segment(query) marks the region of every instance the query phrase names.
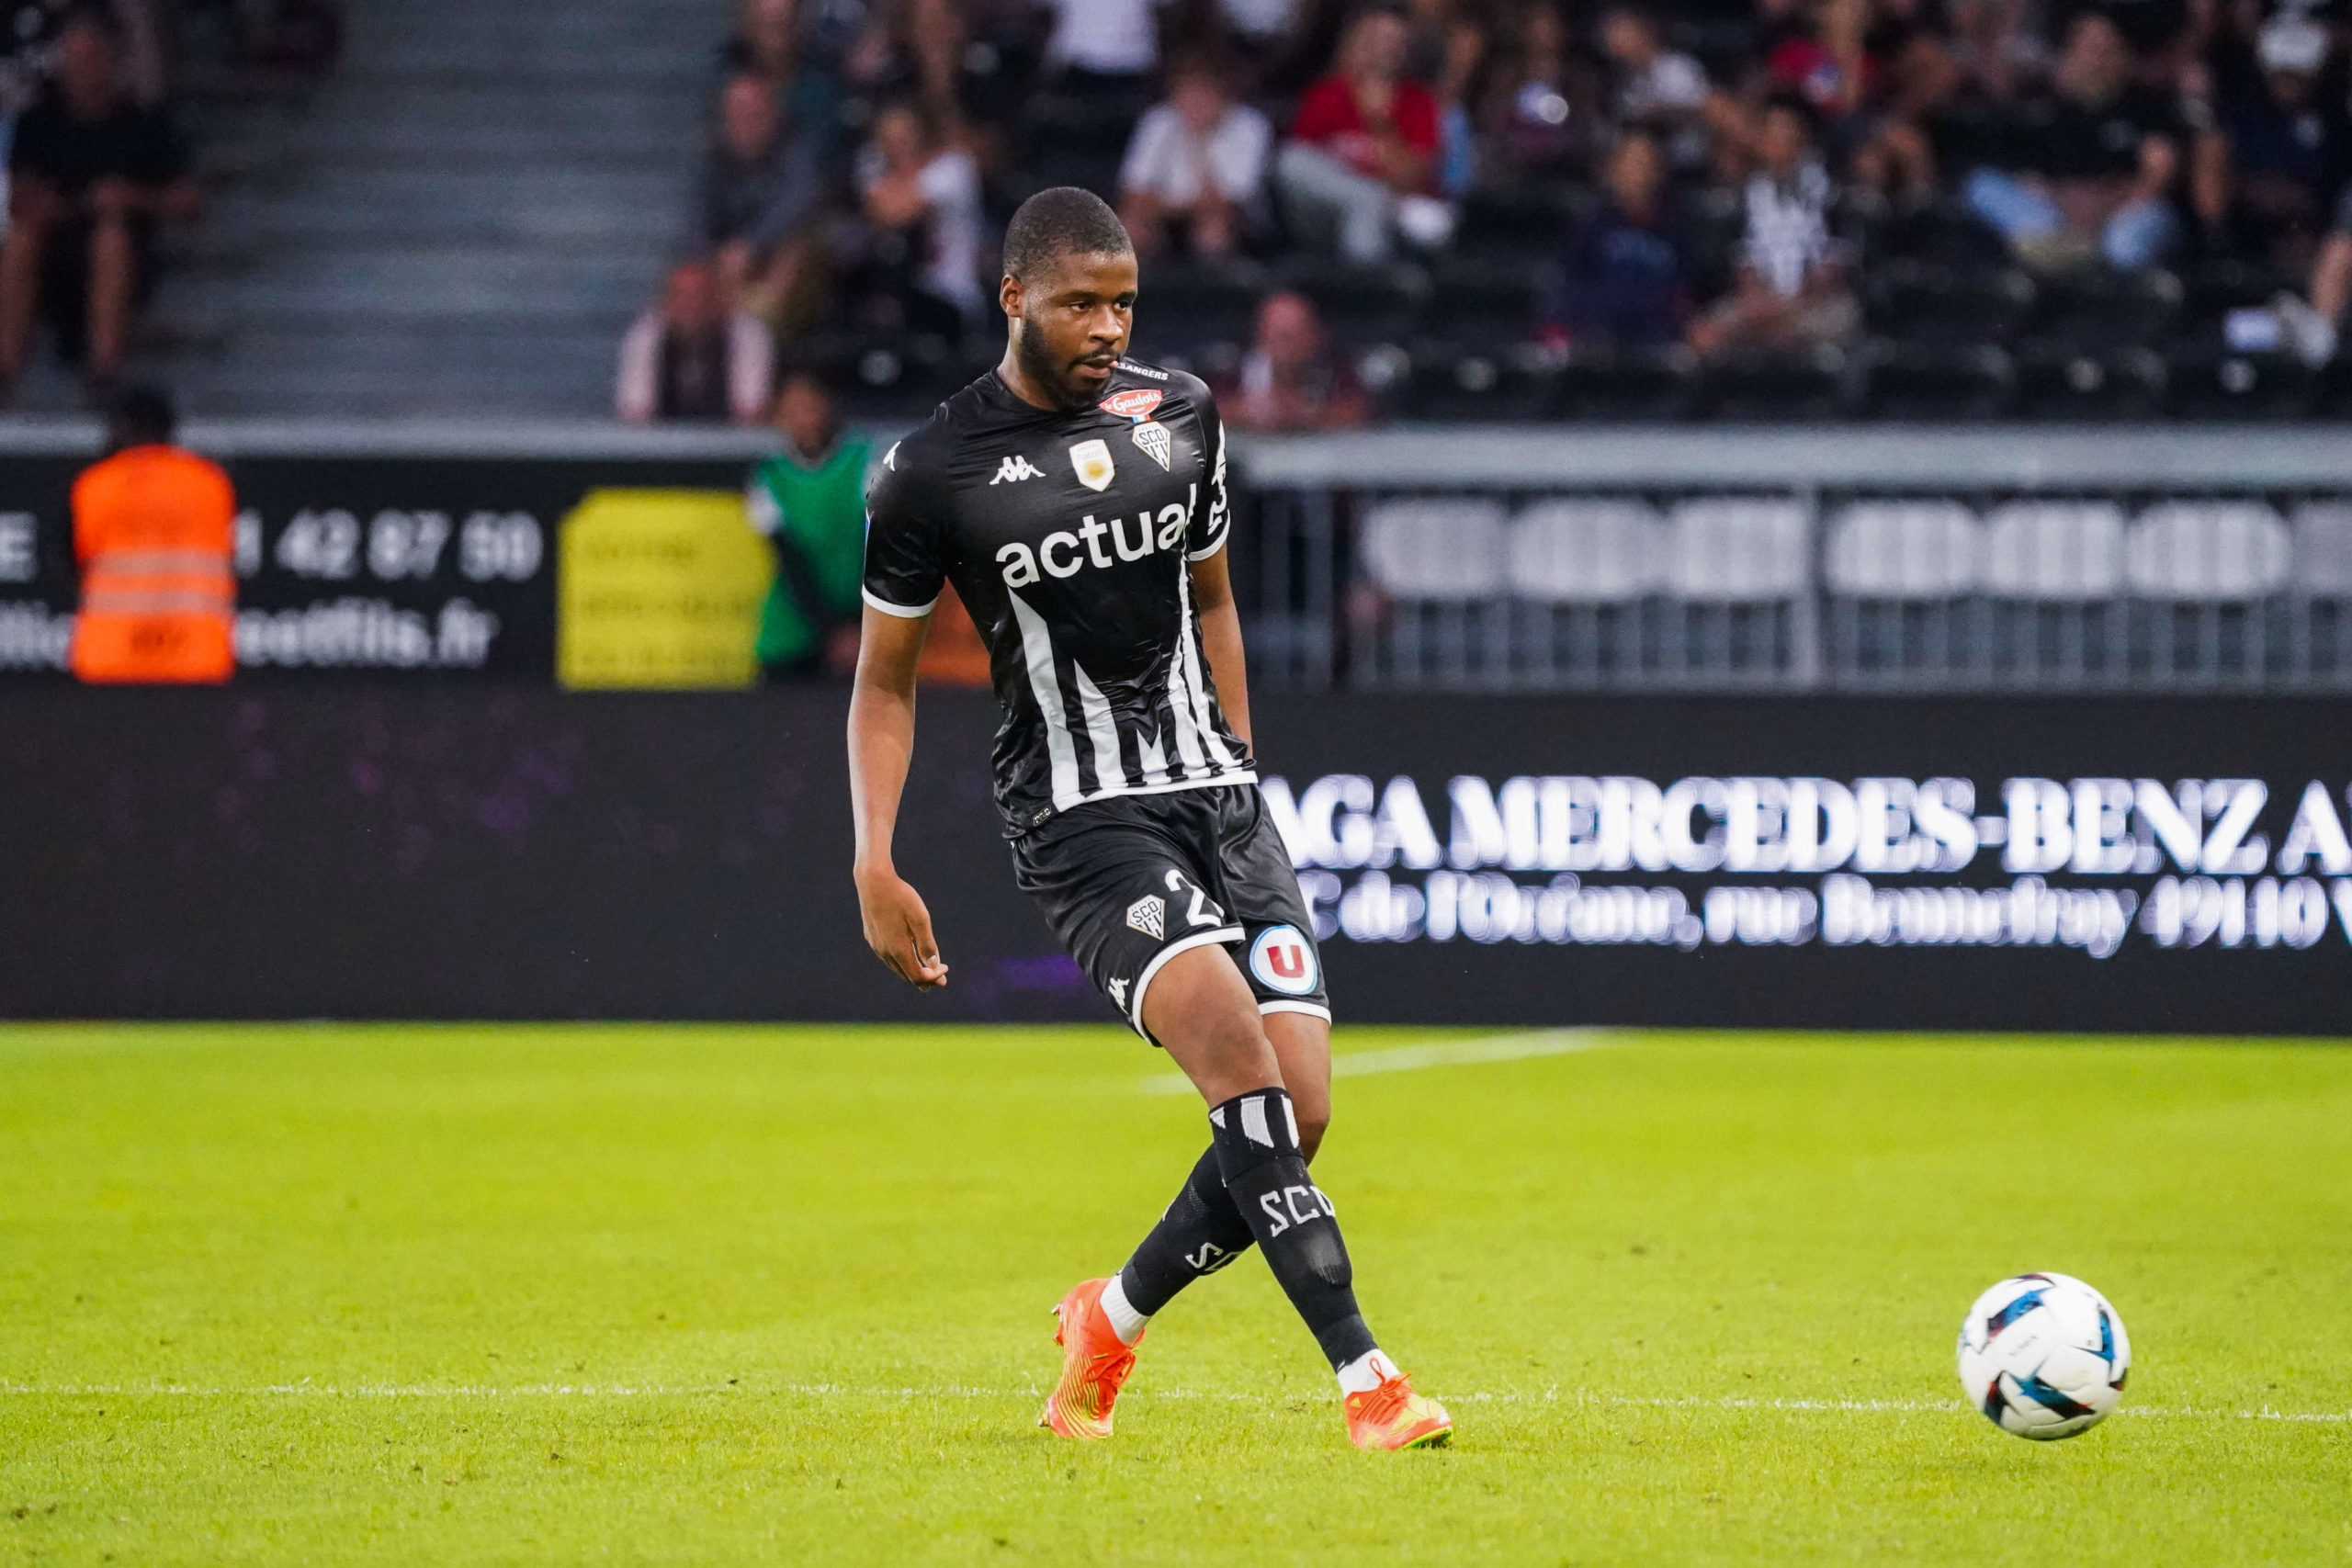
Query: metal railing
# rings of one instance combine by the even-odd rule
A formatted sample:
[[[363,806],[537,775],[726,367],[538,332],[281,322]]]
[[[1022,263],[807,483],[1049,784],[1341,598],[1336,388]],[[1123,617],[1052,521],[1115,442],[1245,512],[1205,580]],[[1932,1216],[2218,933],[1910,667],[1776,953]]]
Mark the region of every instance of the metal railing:
[[[1249,480],[1235,562],[1249,618],[1254,680],[1300,689],[1971,692],[2123,690],[2352,691],[2352,440],[2320,431],[2132,431],[1408,434],[1260,443],[1247,451]]]

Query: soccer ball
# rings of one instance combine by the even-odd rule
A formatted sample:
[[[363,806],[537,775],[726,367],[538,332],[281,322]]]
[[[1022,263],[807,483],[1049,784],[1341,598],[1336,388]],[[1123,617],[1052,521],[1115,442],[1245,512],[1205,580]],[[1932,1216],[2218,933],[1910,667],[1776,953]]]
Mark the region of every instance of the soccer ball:
[[[2076,1278],[2052,1273],[2034,1273],[2006,1280],[1984,1292],[1967,1313],[1958,1340],[1958,1371],[1970,1402],[2004,1430],[2030,1439],[2048,1440],[2072,1437],[2100,1422],[2119,1403],[2130,1370],[2130,1345],[2120,1318],[2100,1292]]]

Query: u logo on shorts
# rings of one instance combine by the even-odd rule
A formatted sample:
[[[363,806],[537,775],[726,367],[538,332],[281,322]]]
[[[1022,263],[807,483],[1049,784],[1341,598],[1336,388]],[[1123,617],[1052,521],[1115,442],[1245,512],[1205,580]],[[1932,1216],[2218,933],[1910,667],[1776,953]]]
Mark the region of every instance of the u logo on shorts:
[[[1313,946],[1295,927],[1285,924],[1268,928],[1254,940],[1250,953],[1250,972],[1262,986],[1280,994],[1294,997],[1308,996],[1316,989],[1318,980],[1317,958]]]

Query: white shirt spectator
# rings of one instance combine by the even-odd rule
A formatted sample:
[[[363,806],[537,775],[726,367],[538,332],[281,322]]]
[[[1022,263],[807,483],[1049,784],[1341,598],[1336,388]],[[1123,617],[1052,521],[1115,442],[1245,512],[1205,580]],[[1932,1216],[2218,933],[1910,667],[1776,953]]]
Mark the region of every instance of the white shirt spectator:
[[[1272,39],[1286,34],[1297,15],[1298,0],[1219,0],[1218,8],[1236,32],[1250,39]]]
[[[1121,189],[1149,194],[1174,207],[1189,207],[1200,198],[1205,186],[1213,186],[1227,200],[1239,206],[1256,198],[1262,181],[1272,132],[1265,116],[1251,106],[1233,105],[1206,137],[1195,136],[1173,105],[1163,103],[1148,110],[1138,123],[1127,149],[1119,177]]]
[[[1149,74],[1158,65],[1158,40],[1155,14],[1161,0],[1049,0],[1059,14],[1046,51],[1051,58],[1064,64],[1103,75],[1136,76]]]
[[[1686,114],[1704,105],[1712,90],[1703,68],[1690,55],[1672,51],[1661,51],[1643,69],[1628,77],[1620,90],[1618,108],[1623,118],[1635,120]]]
[[[730,311],[726,322],[726,363],[727,400],[734,423],[746,425],[758,423],[766,413],[774,375],[774,343],[768,329],[754,316],[739,310]],[[665,319],[658,308],[642,313],[626,334],[621,349],[616,388],[616,412],[621,420],[634,423],[648,423],[662,416]]]
[[[923,167],[917,180],[930,205],[933,253],[923,273],[924,285],[933,292],[955,303],[968,315],[978,313],[983,303],[978,275],[983,218],[981,181],[978,165],[969,153],[957,149],[943,152]]]
[[[1809,272],[1833,257],[1826,213],[1832,186],[1820,164],[1806,164],[1785,187],[1763,173],[1751,177],[1745,193],[1747,224],[1742,258],[1775,293],[1786,299],[1802,292]]]

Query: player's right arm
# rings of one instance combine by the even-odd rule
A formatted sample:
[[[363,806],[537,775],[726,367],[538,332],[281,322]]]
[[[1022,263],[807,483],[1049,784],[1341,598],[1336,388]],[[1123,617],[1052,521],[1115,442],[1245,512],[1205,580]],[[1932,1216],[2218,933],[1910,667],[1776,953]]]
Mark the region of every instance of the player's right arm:
[[[948,969],[940,957],[926,906],[916,890],[896,873],[891,852],[897,814],[911,757],[915,726],[916,671],[929,620],[884,613],[870,606],[865,609],[849,717],[849,755],[856,848],[854,870],[865,940],[885,964],[903,978],[925,990],[945,985]]]
[[[865,610],[848,724],[848,743],[855,840],[854,871],[865,940],[886,964],[903,978],[926,991],[945,985],[948,970],[941,960],[928,911],[919,894],[897,872],[891,855],[896,819],[913,747],[918,664],[932,612],[945,579],[932,503],[926,502],[902,443],[887,453],[870,491],[864,586]]]

